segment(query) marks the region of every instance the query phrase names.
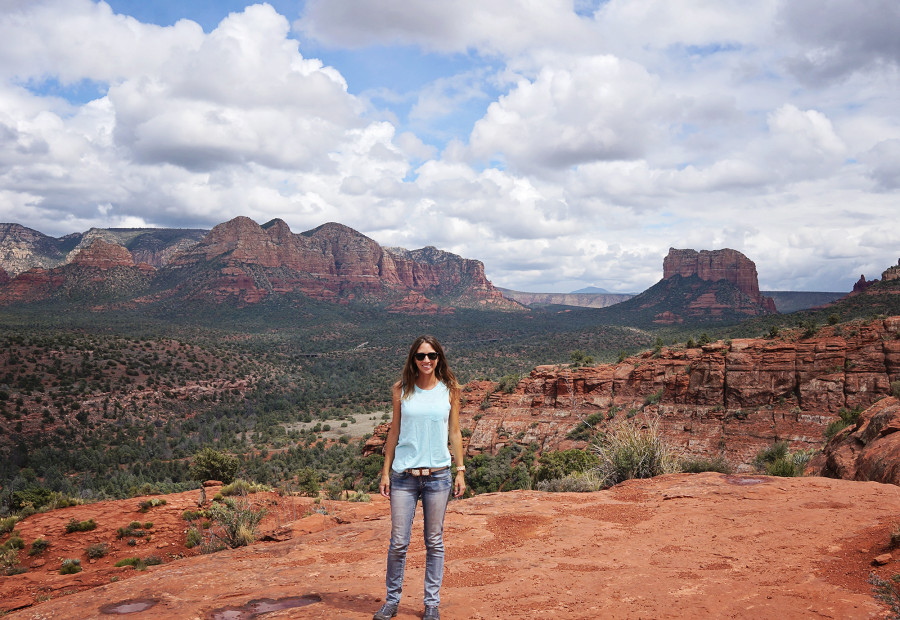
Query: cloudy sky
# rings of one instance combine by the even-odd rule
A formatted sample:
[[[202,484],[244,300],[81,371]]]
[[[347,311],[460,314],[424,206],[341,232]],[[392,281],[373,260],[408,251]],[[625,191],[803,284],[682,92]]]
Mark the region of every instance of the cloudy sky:
[[[237,0],[0,0],[0,221],[19,223],[55,237],[96,227],[209,227],[241,214],[263,223],[278,216],[297,233],[334,220],[363,232],[383,245],[415,248],[430,245],[483,261],[493,283],[518,290],[567,292],[590,284],[619,292],[643,290],[660,279],[667,248],[738,249],[756,262],[762,289],[845,291],[863,273],[871,280],[900,257],[900,36],[900,2],[887,0],[280,0],[254,5]]]

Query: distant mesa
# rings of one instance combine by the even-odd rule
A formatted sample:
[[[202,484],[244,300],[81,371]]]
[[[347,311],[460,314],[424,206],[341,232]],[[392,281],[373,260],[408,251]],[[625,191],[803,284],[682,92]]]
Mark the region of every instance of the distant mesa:
[[[329,223],[296,235],[283,220],[274,219],[261,226],[248,217],[237,217],[208,231],[163,229],[99,229],[55,239],[16,224],[0,224],[0,266],[8,275],[6,283],[0,276],[0,303],[30,302],[64,296],[68,299],[107,303],[112,300],[146,304],[166,299],[247,305],[288,296],[299,296],[343,304],[358,301],[384,306],[392,311],[425,314],[451,312],[453,307],[523,310],[523,305],[504,297],[486,278],[483,263],[430,247],[410,251],[400,248],[383,249],[377,242],[340,223]]]
[[[628,319],[633,324],[661,324],[665,325],[688,323],[738,321],[748,317],[776,313],[775,300],[760,294],[755,263],[734,249],[708,250],[679,249],[671,248],[663,263],[663,279],[642,293],[607,310]]]
[[[571,292],[571,294],[613,294],[612,292],[602,288],[592,286],[588,286]]]
[[[605,308],[620,303],[634,296],[630,294],[602,293],[537,293],[516,291],[503,288],[498,288],[504,296],[527,306],[535,306],[562,305],[578,307],[597,308]]]

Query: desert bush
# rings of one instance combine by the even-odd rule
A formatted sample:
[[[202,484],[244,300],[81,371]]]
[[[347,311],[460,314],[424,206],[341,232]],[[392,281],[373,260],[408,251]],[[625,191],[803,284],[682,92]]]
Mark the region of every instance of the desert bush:
[[[166,505],[167,500],[160,498],[153,498],[140,502],[139,507],[139,512],[146,513],[152,508],[163,505]]]
[[[239,495],[244,496],[251,493],[264,492],[268,492],[272,491],[272,487],[263,484],[252,482],[242,479],[236,479],[231,483],[226,485],[221,488],[220,493],[224,496],[232,496]]]
[[[0,572],[6,576],[10,576],[24,572],[25,572],[25,569],[19,565],[18,554],[18,550],[11,548],[0,548]]]
[[[498,382],[498,390],[508,394],[513,392],[521,379],[521,375],[514,373],[512,374],[508,374],[500,378]]]
[[[81,563],[79,559],[64,559],[61,564],[61,567],[59,571],[60,574],[74,574],[82,571]]]
[[[232,498],[226,498],[222,504],[215,504],[210,509],[210,514],[219,526],[210,530],[211,536],[230,548],[235,548],[251,544],[256,541],[257,528],[267,511],[263,508],[256,508],[247,500],[236,500]]]
[[[604,486],[604,480],[594,470],[587,470],[587,471],[571,473],[561,478],[543,480],[537,483],[536,489],[540,491],[551,492],[591,492],[601,490]]]
[[[564,478],[574,473],[580,473],[595,467],[599,464],[599,458],[594,454],[588,451],[576,449],[546,452],[538,459],[538,465],[533,478],[535,484],[543,481]]]
[[[32,556],[40,554],[50,546],[50,542],[43,538],[39,538],[34,540],[29,551],[29,555]]]
[[[85,555],[90,559],[98,559],[104,557],[108,552],[108,543],[97,543],[89,546],[85,549]]]
[[[653,405],[658,404],[661,400],[664,392],[663,388],[655,392],[646,396],[644,400],[644,405]]]
[[[900,523],[898,523],[893,530],[890,535],[890,545],[892,549],[895,548],[900,547]]]
[[[97,526],[93,518],[85,521],[77,521],[76,519],[72,518],[66,525],[65,529],[66,533],[82,532],[95,530]]]
[[[628,419],[621,422],[597,436],[592,444],[591,449],[600,458],[598,473],[607,485],[613,485],[628,479],[653,477],[659,475],[678,471],[678,454],[665,440],[659,430],[659,424],[656,418],[644,424]]]
[[[145,563],[138,557],[128,557],[119,560],[115,563],[114,567],[120,567],[129,566],[139,571],[143,571],[146,567]]]
[[[367,503],[371,501],[371,497],[368,493],[362,492],[351,491],[349,494],[348,501],[352,502]]]
[[[900,586],[900,575],[896,574],[891,577],[890,581],[882,578],[874,573],[870,573],[869,582],[873,587],[873,596],[887,605],[893,614],[891,618],[900,618],[900,589],[897,588]]]
[[[780,441],[767,448],[760,450],[755,458],[754,463],[758,469],[768,475],[784,477],[792,477],[803,476],[806,465],[813,455],[813,451],[800,451],[790,454],[788,441]]]
[[[711,459],[702,458],[681,460],[680,471],[687,473],[716,472],[727,474],[732,473],[732,469],[729,463],[722,456],[718,456]]]
[[[24,539],[21,536],[18,531],[13,531],[9,538],[3,544],[0,548],[7,549],[13,549],[17,550],[24,549],[25,545]]]
[[[117,538],[119,539],[131,537],[138,537],[145,536],[146,532],[142,529],[143,527],[139,521],[133,521],[126,526],[117,528]]]
[[[890,387],[892,396],[896,398],[900,399],[900,380],[896,381],[890,382]]]
[[[219,480],[227,484],[232,482],[239,467],[239,461],[237,457],[209,447],[205,447],[195,454],[190,470],[192,477],[196,480]]]
[[[186,541],[185,545],[189,550],[201,544],[203,538],[200,530],[195,527],[190,527],[186,534]]]
[[[19,519],[17,516],[8,516],[10,517],[0,518],[0,535],[4,535],[8,533],[14,529],[15,525]]]
[[[159,556],[153,555],[145,557],[142,561],[147,566],[151,566],[163,564],[163,560]]]

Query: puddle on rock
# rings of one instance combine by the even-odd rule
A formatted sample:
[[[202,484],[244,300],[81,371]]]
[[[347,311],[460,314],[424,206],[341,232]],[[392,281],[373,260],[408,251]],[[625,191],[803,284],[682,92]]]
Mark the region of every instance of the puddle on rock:
[[[100,608],[100,612],[104,614],[115,615],[120,615],[140,612],[151,608],[159,602],[153,599],[131,599],[106,605]]]
[[[308,595],[299,597],[289,597],[278,599],[255,599],[240,607],[232,606],[220,609],[214,610],[207,615],[208,620],[249,620],[270,612],[286,609],[302,607],[321,601],[320,597],[316,595]]]
[[[765,483],[767,479],[749,477],[731,476],[726,476],[726,482],[734,485],[745,486]]]

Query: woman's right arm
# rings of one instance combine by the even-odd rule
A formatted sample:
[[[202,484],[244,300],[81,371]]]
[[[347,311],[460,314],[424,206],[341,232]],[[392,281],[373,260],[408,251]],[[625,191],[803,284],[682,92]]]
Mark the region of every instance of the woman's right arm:
[[[391,468],[394,458],[395,449],[399,439],[401,412],[401,390],[400,381],[394,384],[392,391],[393,413],[391,425],[385,444],[385,456],[381,479],[379,486],[379,492],[385,497],[390,497],[390,478]]]

